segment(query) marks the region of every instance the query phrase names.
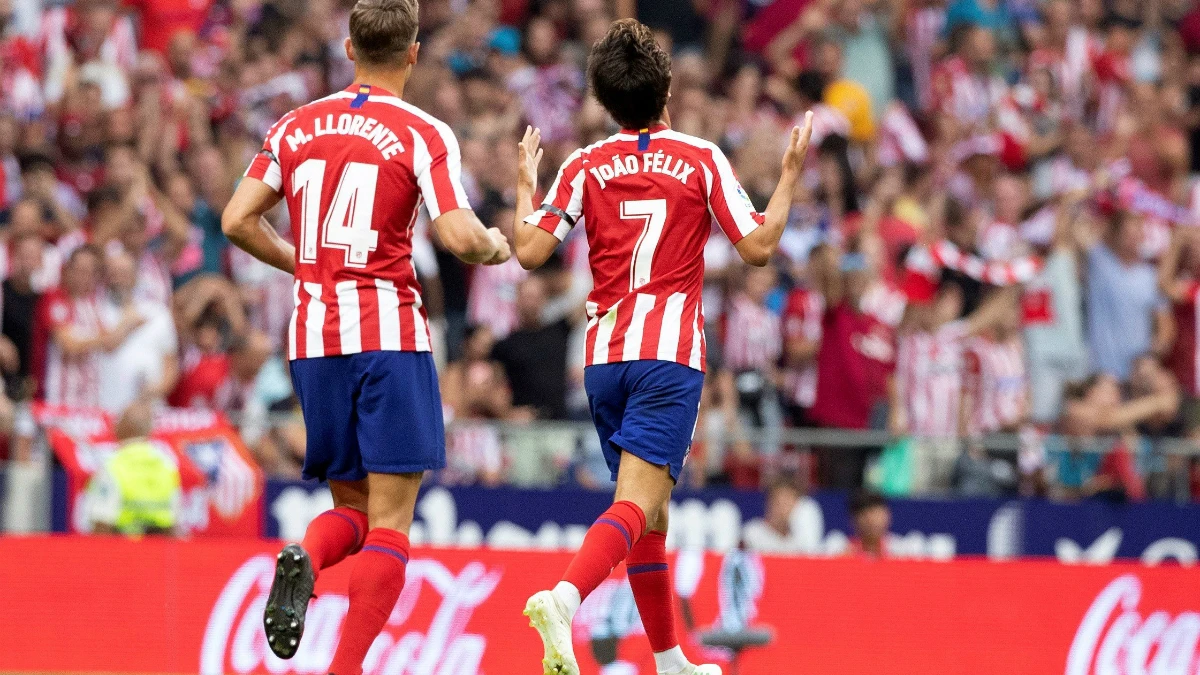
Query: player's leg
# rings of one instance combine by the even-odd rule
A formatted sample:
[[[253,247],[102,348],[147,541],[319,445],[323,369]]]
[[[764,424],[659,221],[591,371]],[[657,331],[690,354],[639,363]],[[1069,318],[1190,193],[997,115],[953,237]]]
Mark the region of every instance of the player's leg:
[[[277,557],[275,575],[264,612],[264,628],[270,648],[280,658],[291,658],[297,650],[304,631],[306,613],[318,571],[339,561],[361,546],[366,533],[366,473],[363,469],[354,427],[354,397],[357,386],[352,375],[348,356],[297,360],[291,364],[292,379],[305,419],[307,441],[303,473],[305,477],[329,481],[336,507],[321,514],[309,526],[301,543],[287,545]]]
[[[628,452],[621,452],[615,501],[592,525],[562,578],[553,590],[540,592],[531,597],[524,611],[542,638],[545,651],[543,661],[544,673],[556,675],[578,675],[579,669],[573,652],[571,622],[583,600],[600,585],[623,560],[645,531],[648,511],[651,518],[656,518],[663,503],[668,499],[673,482],[668,467],[654,465]]]
[[[329,484],[335,507],[323,512],[310,522],[300,546],[309,556],[314,573],[319,574],[321,570],[337,563],[360,548],[368,531],[367,505],[368,495],[368,480],[348,481],[329,480]]]
[[[614,505],[594,522],[558,586],[552,591],[535,594],[525,610],[541,634],[546,651],[546,673],[577,673],[570,641],[570,623],[581,602],[611,573],[643,536],[648,521],[656,522],[669,497],[690,445],[704,374],[674,363],[650,361],[590,366],[584,376],[599,437],[617,482]],[[557,671],[551,666],[562,665]]]
[[[422,473],[388,474],[370,473],[369,477],[368,512],[370,527],[361,550],[355,556],[355,565],[348,585],[349,607],[330,669],[336,675],[360,675],[363,661],[372,644],[383,628],[403,589],[409,553],[408,533],[411,527],[416,500],[422,477]]]
[[[409,532],[423,472],[445,467],[445,436],[435,367],[430,353],[377,352],[355,355],[356,373],[360,386],[356,399],[356,431],[363,466],[368,472],[368,511],[369,529],[361,550],[355,556],[355,564],[349,583],[349,607],[330,670],[335,675],[360,675],[363,659],[392,612],[402,590],[409,553]]]
[[[646,534],[634,545],[626,559],[628,578],[648,640],[653,651],[657,670],[660,675],[721,675],[720,667],[713,665],[693,666],[685,656],[676,635],[675,609],[676,600],[665,546],[669,520],[669,499],[658,511],[658,517],[648,522]]]

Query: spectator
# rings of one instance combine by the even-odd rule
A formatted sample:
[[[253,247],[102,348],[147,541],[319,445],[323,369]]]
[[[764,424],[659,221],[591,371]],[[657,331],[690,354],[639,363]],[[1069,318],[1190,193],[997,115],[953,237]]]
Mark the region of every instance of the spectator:
[[[495,343],[487,327],[476,326],[468,334],[462,359],[448,365],[439,378],[448,427],[447,434],[447,467],[440,477],[445,483],[495,485],[503,479],[503,448],[499,432],[492,426],[481,421],[506,419],[512,411],[512,397],[501,365],[488,359]]]
[[[1122,210],[1110,218],[1104,238],[1087,244],[1087,293],[1089,349],[1093,371],[1114,376],[1120,381],[1128,379],[1132,362],[1137,356],[1149,352],[1159,355],[1166,355],[1174,338],[1174,323],[1166,299],[1159,290],[1155,268],[1141,259],[1143,216]]]
[[[964,354],[969,339],[991,330],[1002,322],[1006,314],[1014,311],[1015,287],[993,292],[981,307],[962,319],[963,291],[953,281],[943,281],[931,303],[911,305],[907,322],[899,340],[895,384],[892,391],[890,430],[897,435],[913,435],[917,469],[917,491],[946,489],[951,483],[951,473],[958,456],[961,436],[966,429],[961,398],[963,388]]]
[[[817,371],[816,359],[821,343],[822,320],[824,300],[818,293],[804,286],[798,286],[791,291],[786,302],[781,320],[783,335],[783,398],[788,420],[791,425],[799,427],[809,426],[811,422],[811,409],[816,399]]]
[[[1136,433],[1136,425],[1174,416],[1179,408],[1178,393],[1174,388],[1164,388],[1123,401],[1118,382],[1111,375],[1097,374],[1068,392],[1062,423],[1063,432],[1082,439],[1093,439],[1103,434],[1117,434],[1116,439],[1107,444],[1107,449],[1100,455],[1081,456],[1078,449],[1062,455],[1058,477],[1066,497],[1088,497],[1097,496],[1136,501],[1145,498],[1146,490],[1135,461],[1141,445]],[[1097,462],[1090,461],[1094,456],[1099,458]]]
[[[64,265],[62,287],[48,294],[42,299],[37,334],[45,336],[43,360],[44,368],[41,383],[42,396],[47,403],[84,408],[97,408],[100,404],[100,356],[119,347],[131,333],[145,322],[132,307],[127,307],[112,325],[106,325],[99,303],[99,286],[102,260],[100,250],[86,245],[73,252]],[[36,345],[44,338],[35,338]]]
[[[134,296],[137,285],[137,270],[132,256],[122,250],[107,256],[105,267],[107,282],[107,294],[100,307],[107,323],[117,323],[125,315],[138,317],[139,325],[116,348],[100,356],[98,368],[100,379],[100,402],[103,408],[113,414],[119,414],[137,399],[153,405],[162,404],[175,385],[179,374],[178,343],[173,318],[167,308],[158,303]]]
[[[887,539],[891,522],[891,514],[889,505],[883,496],[869,491],[859,491],[852,496],[848,505],[852,518],[854,533],[848,548],[848,555],[868,559],[881,559],[889,557],[889,548]]]
[[[822,321],[822,340],[817,355],[817,378],[816,397],[811,412],[814,422],[825,427],[860,429],[870,429],[874,409],[886,398],[895,358],[891,329],[872,315],[861,311],[861,302],[871,280],[865,257],[860,253],[851,253],[840,257],[831,247],[823,247],[813,253],[815,284],[827,302]],[[861,487],[868,448],[831,448],[820,450],[818,459],[822,485],[847,489]]]
[[[36,384],[33,367],[35,351],[35,322],[41,295],[34,287],[34,277],[42,262],[42,240],[35,235],[26,234],[7,241],[9,252],[9,273],[3,284],[0,305],[2,312],[0,316],[0,362],[4,367],[7,395],[15,400],[25,400],[33,395]]]
[[[1013,302],[1008,304],[993,325],[968,343],[964,355],[963,416],[967,435],[973,437],[995,432],[1016,432],[1028,417],[1028,382],[1023,344],[1020,338],[1019,325],[1020,318],[1017,304]]]
[[[1068,383],[1080,381],[1086,374],[1087,369],[1082,292],[1078,271],[1078,258],[1075,243],[1075,231],[1081,211],[1083,192],[1075,191],[1064,197],[1049,217],[1052,223],[1052,234],[1042,270],[1027,287],[1023,300],[1024,336],[1027,347],[1030,391],[1030,415],[1033,422],[1044,427],[1055,423],[1059,417],[1064,391]]]
[[[524,410],[521,414],[534,419],[565,419],[567,345],[571,330],[568,320],[564,318],[547,325],[542,324],[542,316],[547,300],[547,282],[541,275],[533,275],[522,281],[517,288],[516,308],[517,314],[517,328],[507,337],[497,342],[492,351],[492,358],[503,368],[511,388],[513,405]]]
[[[87,492],[87,514],[93,533],[132,536],[176,533],[182,498],[180,473],[177,461],[172,452],[149,439],[152,417],[150,403],[137,402],[124,411],[116,427],[119,447],[106,457],[90,480]]]
[[[743,534],[743,544],[748,550],[769,554],[792,554],[805,552],[800,530],[797,526],[797,507],[802,495],[793,483],[779,479],[768,487],[765,499],[765,513],[762,519],[755,519],[746,524]]]
[[[758,449],[764,456],[773,457],[778,451],[778,438],[773,434],[782,425],[782,415],[777,392],[779,377],[777,366],[783,350],[779,317],[766,306],[768,295],[776,284],[777,272],[769,267],[748,269],[742,288],[734,297],[726,315],[724,352],[724,367],[719,375],[722,398],[728,407],[726,417],[743,429],[762,429],[766,435],[759,439]]]

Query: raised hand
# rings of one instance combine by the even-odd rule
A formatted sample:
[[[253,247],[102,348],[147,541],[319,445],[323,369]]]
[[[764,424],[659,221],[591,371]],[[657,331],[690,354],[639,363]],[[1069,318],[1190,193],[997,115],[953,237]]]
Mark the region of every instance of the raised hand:
[[[543,155],[543,151],[540,147],[540,129],[528,125],[524,135],[518,146],[518,189],[525,190],[532,194],[536,189],[539,164]]]
[[[788,147],[785,151],[782,162],[783,172],[798,175],[804,165],[812,132],[813,113],[809,110],[805,115],[803,127],[793,127]]]

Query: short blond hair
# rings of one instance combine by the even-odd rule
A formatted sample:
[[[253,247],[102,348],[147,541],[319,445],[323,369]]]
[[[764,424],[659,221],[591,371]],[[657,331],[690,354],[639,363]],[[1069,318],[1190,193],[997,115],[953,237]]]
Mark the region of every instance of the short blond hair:
[[[358,0],[351,12],[349,21],[350,37],[357,60],[368,65],[398,65],[411,45],[415,42],[418,28],[418,0]]]

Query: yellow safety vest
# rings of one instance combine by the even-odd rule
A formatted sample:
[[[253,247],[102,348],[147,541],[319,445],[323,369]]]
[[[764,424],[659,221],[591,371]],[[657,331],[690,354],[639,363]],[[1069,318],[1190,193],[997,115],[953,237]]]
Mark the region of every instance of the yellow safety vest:
[[[139,534],[151,529],[168,530],[174,527],[176,519],[175,506],[180,488],[180,477],[177,465],[147,441],[133,441],[122,447],[108,459],[107,466],[121,498],[121,508],[115,524],[116,530],[128,534]]]

